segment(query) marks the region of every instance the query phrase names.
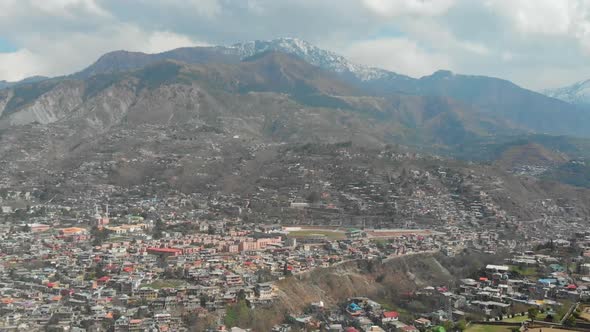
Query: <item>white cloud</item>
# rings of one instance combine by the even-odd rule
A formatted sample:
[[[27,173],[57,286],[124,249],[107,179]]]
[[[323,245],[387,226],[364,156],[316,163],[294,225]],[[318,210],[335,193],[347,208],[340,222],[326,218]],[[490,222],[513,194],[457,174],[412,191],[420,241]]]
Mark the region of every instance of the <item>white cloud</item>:
[[[441,69],[453,69],[452,61],[444,54],[431,53],[423,49],[415,42],[405,38],[388,38],[386,39],[379,39],[354,43],[347,49],[342,51],[353,60],[359,63],[371,66],[375,66],[411,76],[418,77],[431,74],[435,71]]]
[[[456,3],[456,0],[363,0],[364,5],[375,13],[382,16],[389,17],[395,17],[407,15],[426,16],[435,16],[443,14]]]
[[[167,31],[157,31],[152,33],[147,40],[147,45],[141,45],[139,50],[144,52],[151,53],[157,53],[173,49],[182,47],[199,46],[204,46],[208,45],[207,43],[197,42],[187,36],[177,34]]]
[[[38,75],[46,69],[42,58],[26,49],[22,49],[17,51],[8,53],[0,53],[0,78],[9,81],[16,81],[26,77]]]
[[[486,6],[494,12],[502,16],[507,17],[517,31],[525,37],[533,35],[547,36],[551,36],[563,38],[572,38],[576,40],[581,48],[590,54],[590,0],[486,0]]]
[[[99,5],[96,0],[44,0],[40,1],[30,0],[0,0],[0,17],[12,17],[24,15],[29,16],[42,15],[65,18],[71,18],[81,14],[88,15],[107,16],[111,15]]]
[[[571,22],[571,14],[570,10],[577,0],[568,1],[552,0],[487,0],[486,5],[493,10],[502,15],[507,16],[518,29],[521,33],[537,33],[551,35],[568,33]]]
[[[162,3],[163,9],[168,8],[173,8],[191,12],[199,16],[203,17],[212,18],[220,14],[222,10],[222,6],[218,0],[168,0]],[[153,0],[142,0],[139,2],[149,3],[153,4]]]
[[[190,37],[167,31],[159,31],[149,32],[143,31],[135,26],[127,24],[120,24],[89,33],[72,33],[62,38],[47,39],[37,35],[26,36],[24,42],[28,47],[12,53],[0,53],[0,77],[5,80],[13,81],[34,75],[57,76],[71,73],[82,69],[92,63],[101,55],[107,52],[119,49],[155,53],[181,47],[202,45],[206,44],[194,40]]]
[[[109,13],[107,12],[97,4],[95,0],[45,0],[41,1],[31,1],[32,5],[33,6],[38,8],[45,13],[57,16],[68,15],[72,15],[72,11],[79,10],[88,13],[103,16],[109,16]]]
[[[404,32],[413,38],[444,52],[448,54],[453,53],[469,52],[478,55],[487,55],[492,52],[483,44],[479,42],[460,40],[452,34],[447,27],[435,21],[428,19],[412,19],[410,20],[405,20],[402,25]]]
[[[506,62],[512,61],[514,59],[514,55],[513,53],[508,51],[503,51],[501,55],[502,60]]]

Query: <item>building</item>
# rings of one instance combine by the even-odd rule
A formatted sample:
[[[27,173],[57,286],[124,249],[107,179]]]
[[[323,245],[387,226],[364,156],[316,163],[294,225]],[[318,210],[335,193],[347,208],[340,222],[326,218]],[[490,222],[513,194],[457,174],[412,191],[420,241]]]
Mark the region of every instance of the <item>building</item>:
[[[178,256],[182,254],[182,250],[181,249],[173,248],[159,248],[151,247],[146,249],[147,253],[158,256],[163,257],[165,257]]]
[[[274,296],[274,293],[273,288],[271,283],[258,283],[255,289],[255,292],[259,299],[264,301],[268,300],[272,300]]]
[[[29,227],[31,232],[35,233],[47,231],[51,228],[49,225],[36,223],[31,223],[33,224],[28,224]]]
[[[399,313],[395,311],[384,311],[382,315],[382,323],[388,323],[392,322],[400,320],[399,319]]]

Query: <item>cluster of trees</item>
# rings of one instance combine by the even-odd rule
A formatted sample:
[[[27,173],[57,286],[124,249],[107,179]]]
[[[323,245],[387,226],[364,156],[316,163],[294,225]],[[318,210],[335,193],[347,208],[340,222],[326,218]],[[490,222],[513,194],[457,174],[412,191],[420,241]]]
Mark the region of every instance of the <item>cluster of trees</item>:
[[[159,218],[157,219],[156,220],[153,228],[152,237],[155,239],[161,239],[165,230],[165,223]]]
[[[270,331],[273,325],[278,323],[283,320],[284,320],[286,313],[276,306],[265,308],[258,307],[255,309],[249,307],[248,303],[245,299],[245,294],[238,294],[238,302],[232,305],[226,306],[226,314],[224,320],[224,324],[229,328],[233,327],[250,328],[255,331]]]
[[[101,245],[104,241],[108,239],[109,236],[112,232],[105,228],[100,228],[96,226],[92,227],[91,232],[90,232],[93,239],[92,245],[95,246]]]

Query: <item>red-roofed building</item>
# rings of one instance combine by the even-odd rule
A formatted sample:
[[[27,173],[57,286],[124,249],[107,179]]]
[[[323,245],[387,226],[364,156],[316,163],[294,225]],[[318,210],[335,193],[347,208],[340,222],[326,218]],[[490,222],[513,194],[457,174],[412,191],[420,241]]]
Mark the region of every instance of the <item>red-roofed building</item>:
[[[181,249],[171,248],[161,248],[149,247],[151,248],[147,248],[147,252],[150,254],[161,256],[178,256],[182,254],[182,250]]]
[[[97,279],[97,284],[104,284],[110,280],[110,277],[108,276],[104,276],[102,277]]]
[[[398,321],[399,317],[399,313],[395,311],[386,311],[384,312],[383,313],[382,322],[385,323],[391,322]]]
[[[404,332],[419,332],[419,328],[418,330],[415,326],[409,325],[405,325],[407,326],[404,326],[400,329]]]

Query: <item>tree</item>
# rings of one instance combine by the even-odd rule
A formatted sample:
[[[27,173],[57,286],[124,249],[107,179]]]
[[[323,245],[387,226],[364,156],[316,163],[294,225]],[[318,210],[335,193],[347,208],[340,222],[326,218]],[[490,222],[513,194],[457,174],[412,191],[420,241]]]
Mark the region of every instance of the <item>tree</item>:
[[[165,225],[163,221],[159,218],[158,218],[155,223],[153,230],[153,234],[152,235],[154,239],[159,239],[163,237],[163,232],[165,228]]]
[[[206,307],[206,303],[209,301],[209,297],[207,295],[203,294],[201,294],[200,299],[200,306],[204,308]]]
[[[267,282],[271,281],[275,279],[272,274],[271,270],[266,268],[264,269],[260,269],[256,271],[257,281],[261,283]]]
[[[576,317],[574,315],[570,315],[564,322],[564,325],[570,327],[572,327],[576,325]]]
[[[306,198],[307,202],[313,204],[319,202],[321,197],[320,193],[316,191],[312,191],[314,192],[309,193]]]
[[[252,312],[248,306],[246,300],[241,300],[227,309],[227,313],[226,320],[229,315],[229,319],[224,321],[226,326],[229,327],[242,326],[247,327],[251,325],[253,321],[253,317]]]
[[[539,313],[539,312],[538,308],[533,308],[535,307],[528,309],[528,317],[531,321],[531,326],[534,322],[534,321]]]
[[[289,268],[289,266],[286,262],[283,267],[283,275],[286,276],[290,276],[292,275],[292,271]]]
[[[115,321],[119,319],[122,315],[120,311],[118,310],[114,310],[113,313],[113,321]]]
[[[109,236],[111,232],[107,229],[94,226],[91,230],[91,234],[93,238],[93,245],[96,246],[101,245]]]
[[[444,321],[442,325],[444,327],[445,331],[452,331],[453,327],[453,323],[451,319]]]
[[[467,329],[467,323],[465,319],[460,319],[455,325],[455,329],[461,331],[463,331]]]
[[[246,294],[244,290],[245,289],[240,289],[237,295],[237,299],[240,301],[242,301],[246,300]]]

